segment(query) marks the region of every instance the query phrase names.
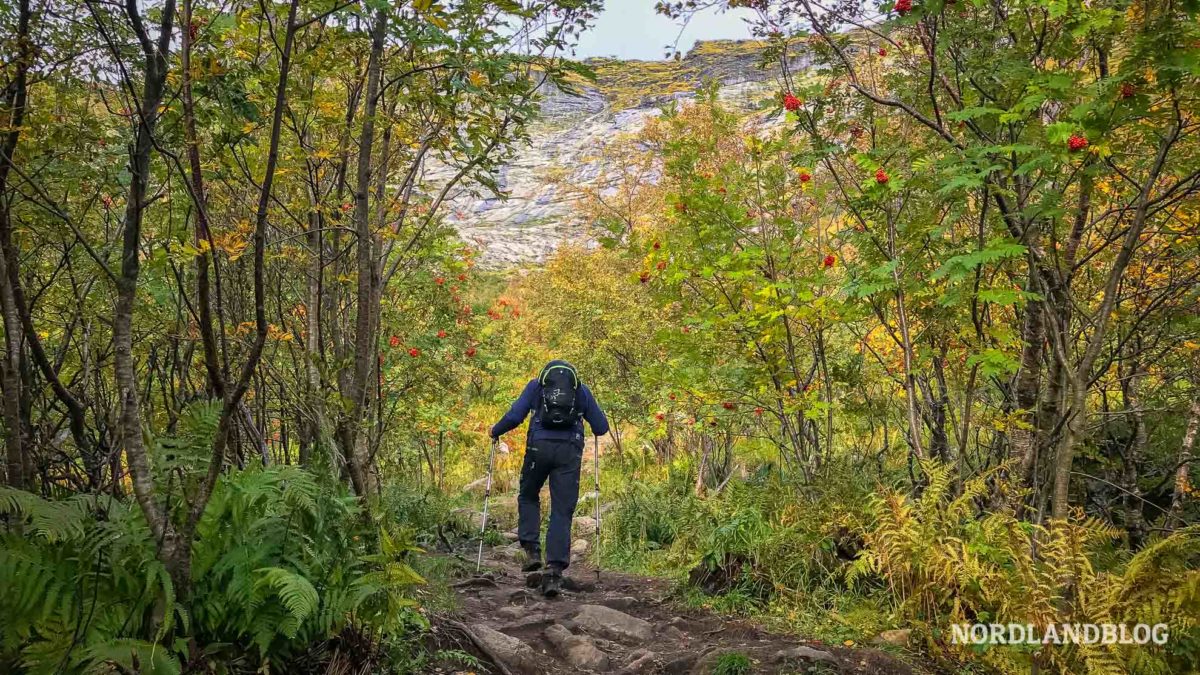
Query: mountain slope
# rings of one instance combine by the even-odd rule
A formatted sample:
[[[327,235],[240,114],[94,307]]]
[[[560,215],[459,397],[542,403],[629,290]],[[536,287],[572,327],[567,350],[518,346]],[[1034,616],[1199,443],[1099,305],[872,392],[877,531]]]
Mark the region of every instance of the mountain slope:
[[[607,58],[591,59],[583,63],[595,73],[595,82],[581,82],[576,93],[568,93],[551,86],[544,93],[541,118],[531,129],[531,144],[501,170],[498,183],[507,194],[506,200],[463,188],[451,202],[447,220],[469,242],[479,247],[484,266],[501,267],[540,262],[562,242],[586,236],[586,224],[573,212],[575,197],[567,186],[592,185],[601,174],[603,150],[616,139],[639,132],[648,118],[659,115],[669,103],[694,98],[696,90],[708,82],[720,85],[720,98],[731,105],[749,111],[759,107],[778,89],[776,72],[761,69],[758,62],[763,44],[755,41],[701,41],[682,59],[658,61],[625,61]],[[808,64],[802,57],[793,60],[792,70],[802,69]]]

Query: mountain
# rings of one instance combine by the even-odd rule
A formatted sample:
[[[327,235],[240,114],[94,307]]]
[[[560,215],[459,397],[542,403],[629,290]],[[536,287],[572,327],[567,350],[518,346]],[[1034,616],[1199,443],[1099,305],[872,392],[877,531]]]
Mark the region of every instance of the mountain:
[[[604,149],[612,140],[639,132],[648,118],[660,115],[667,104],[694,98],[698,88],[709,82],[719,85],[719,97],[730,105],[749,111],[758,109],[779,90],[777,71],[763,70],[758,63],[764,44],[757,41],[702,41],[680,59],[657,61],[620,60],[603,57],[582,62],[595,73],[595,81],[581,82],[571,94],[549,84],[542,93],[541,118],[531,127],[530,144],[501,170],[498,181],[507,198],[473,194],[469,185],[451,200],[447,220],[465,240],[481,249],[480,262],[491,269],[540,262],[564,241],[587,239],[587,225],[573,212],[574,197],[560,186],[593,184],[601,172],[600,158]],[[794,72],[807,66],[806,59],[799,55],[789,66]]]

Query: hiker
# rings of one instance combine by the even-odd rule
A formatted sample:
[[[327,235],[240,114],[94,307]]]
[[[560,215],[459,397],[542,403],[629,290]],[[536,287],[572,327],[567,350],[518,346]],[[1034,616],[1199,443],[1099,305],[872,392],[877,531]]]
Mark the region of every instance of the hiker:
[[[548,478],[550,486],[551,512],[546,541],[546,570],[542,578],[542,593],[551,598],[560,592],[563,571],[569,566],[572,520],[578,498],[581,463],[584,446],[583,419],[587,420],[593,434],[600,437],[609,431],[608,421],[588,388],[580,380],[574,367],[564,360],[552,360],[542,370],[538,378],[531,380],[509,410],[492,428],[490,435],[494,442],[503,434],[519,426],[531,412],[518,496],[518,540],[530,559],[521,571],[532,572],[542,568],[542,555],[540,543],[540,490]]]

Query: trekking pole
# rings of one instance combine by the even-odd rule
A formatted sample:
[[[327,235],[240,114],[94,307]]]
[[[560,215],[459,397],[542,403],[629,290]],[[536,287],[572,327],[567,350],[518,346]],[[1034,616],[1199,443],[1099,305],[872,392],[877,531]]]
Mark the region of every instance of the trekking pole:
[[[601,524],[600,493],[600,476],[599,463],[598,436],[594,436],[594,478],[595,482],[594,499],[595,525],[593,548],[595,552],[596,564],[596,574],[597,584],[600,580],[600,555],[599,544]]]
[[[476,573],[479,573],[481,567],[484,538],[488,517],[488,511],[490,494],[494,465],[494,460],[498,442],[498,439],[492,439],[489,455],[487,477],[486,482],[478,551]]]

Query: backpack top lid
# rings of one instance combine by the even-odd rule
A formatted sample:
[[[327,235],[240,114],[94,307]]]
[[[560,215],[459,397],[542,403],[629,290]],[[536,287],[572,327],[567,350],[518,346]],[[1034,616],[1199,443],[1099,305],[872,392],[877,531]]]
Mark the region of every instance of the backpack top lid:
[[[544,368],[539,378],[541,386],[541,400],[537,418],[544,429],[572,429],[582,415],[577,403],[579,380],[577,374],[569,363],[559,360],[553,360]]]
[[[556,375],[569,374],[572,384],[572,388],[577,389],[580,383],[578,375],[573,365],[564,360],[555,359],[551,361],[544,367],[539,376],[538,380],[541,385],[546,386],[549,376]]]

